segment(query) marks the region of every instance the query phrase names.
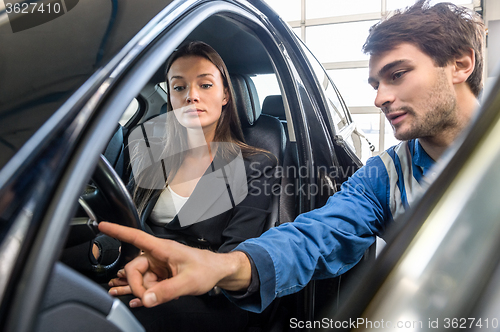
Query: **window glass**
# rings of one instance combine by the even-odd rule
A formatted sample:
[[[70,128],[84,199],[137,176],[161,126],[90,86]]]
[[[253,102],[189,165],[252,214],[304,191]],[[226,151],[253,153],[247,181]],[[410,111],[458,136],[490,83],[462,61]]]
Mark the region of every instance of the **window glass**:
[[[335,83],[344,100],[348,106],[373,106],[376,95],[376,91],[368,84],[368,68],[357,68],[353,69],[347,69],[327,70],[327,72]]]
[[[308,46],[317,57],[320,62],[334,62],[347,61],[368,60],[368,56],[361,51],[368,35],[369,28],[377,22],[377,20],[366,21],[343,23],[306,27],[306,41]]]
[[[134,98],[125,111],[119,121],[119,123],[121,126],[125,126],[128,121],[135,115],[139,108],[139,104],[136,98]]]
[[[345,107],[341,101],[337,92],[326,72],[316,58],[304,47],[303,49],[307,56],[309,61],[327,100],[328,104],[329,115],[331,116],[330,120],[331,120],[337,132],[337,133],[349,124],[349,119],[346,113]]]
[[[376,12],[380,13],[381,9],[381,2],[372,0],[350,0],[348,6],[345,0],[306,0],[306,18],[308,19],[339,16],[348,15],[369,13]]]
[[[385,121],[385,127],[384,146],[384,150],[389,148],[393,146],[398,144],[400,141],[395,138],[393,130],[391,125],[384,115]]]
[[[255,85],[261,106],[262,106],[264,99],[269,95],[282,95],[275,74],[263,74],[261,75],[252,76],[251,78]]]
[[[387,0],[387,10],[393,10],[402,8],[413,5],[416,2],[413,0]]]
[[[380,114],[352,114],[353,121],[356,123],[357,128],[361,130],[370,143],[375,147],[375,151],[379,151],[379,144],[380,122]]]
[[[395,138],[392,128],[390,124],[383,114],[361,114],[352,114],[353,121],[356,123],[357,128],[363,132],[365,136],[375,148],[375,153],[380,153],[389,148],[395,145],[397,145],[400,141]],[[384,127],[384,145],[381,149],[380,147],[379,137],[380,133],[380,121],[381,115],[384,119],[385,124]]]
[[[301,28],[292,28],[292,30],[297,36],[299,38],[302,40],[301,33]]]
[[[391,10],[400,9],[409,6],[413,5],[415,2],[414,0],[387,0],[387,10]],[[453,0],[439,1],[433,0],[435,1],[431,1],[431,4],[434,4],[442,2],[449,2],[453,3],[457,5],[461,5],[472,4],[472,0]]]
[[[301,20],[301,0],[265,0],[265,2],[277,12],[284,21],[292,21]]]

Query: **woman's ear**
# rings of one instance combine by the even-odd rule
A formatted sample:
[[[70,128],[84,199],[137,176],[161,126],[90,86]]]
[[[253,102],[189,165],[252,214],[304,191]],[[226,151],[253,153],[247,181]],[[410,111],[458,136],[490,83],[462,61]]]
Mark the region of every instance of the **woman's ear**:
[[[228,102],[228,90],[226,87],[224,90],[224,94],[222,102],[222,105],[225,106]]]
[[[453,84],[459,84],[465,82],[472,73],[475,67],[475,53],[473,49],[469,49],[469,51],[464,53],[462,56],[456,58],[453,63],[454,64],[453,79]]]

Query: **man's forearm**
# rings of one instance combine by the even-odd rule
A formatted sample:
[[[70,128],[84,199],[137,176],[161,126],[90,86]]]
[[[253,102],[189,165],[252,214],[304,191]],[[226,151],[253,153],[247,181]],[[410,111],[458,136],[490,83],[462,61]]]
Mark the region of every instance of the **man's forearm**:
[[[240,251],[235,251],[225,254],[221,254],[221,258],[219,261],[219,268],[224,271],[224,276],[217,284],[218,287],[231,291],[238,291],[245,290],[249,287],[251,280],[251,264],[246,254]]]

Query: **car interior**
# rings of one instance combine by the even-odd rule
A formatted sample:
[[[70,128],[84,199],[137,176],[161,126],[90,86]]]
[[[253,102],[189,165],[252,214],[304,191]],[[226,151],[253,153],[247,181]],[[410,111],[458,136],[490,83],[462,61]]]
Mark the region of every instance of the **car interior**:
[[[63,330],[73,323],[75,315],[80,315],[78,321],[93,322],[87,327],[99,331],[98,324],[103,318],[90,318],[95,310],[105,317],[116,304],[103,289],[98,289],[87,282],[72,282],[80,279],[82,274],[101,284],[105,283],[116,274],[118,267],[138,253],[132,247],[122,243],[120,259],[106,266],[93,261],[88,250],[90,242],[97,234],[96,222],[102,220],[125,222],[127,226],[138,227],[144,226],[144,220],[140,220],[126,192],[125,186],[130,178],[128,147],[130,133],[136,128],[149,126],[146,132],[162,136],[162,128],[156,128],[154,119],[166,113],[167,93],[164,84],[164,64],[154,74],[131,101],[106,148],[93,176],[81,197],[79,206],[72,223],[66,246],[54,271],[39,316],[38,331]],[[235,93],[237,107],[246,143],[271,152],[278,158],[279,164],[285,171],[280,173],[282,187],[300,186],[300,179],[295,172],[286,172],[287,167],[296,168],[303,164],[302,148],[295,138],[293,123],[286,95],[273,92],[260,100],[254,77],[267,74],[274,76],[281,91],[286,83],[278,77],[275,69],[277,65],[255,33],[246,26],[228,17],[213,15],[195,28],[184,41],[204,41],[216,49],[226,63]],[[300,293],[278,299],[261,314],[252,314],[249,329],[257,331],[283,330],[289,316],[312,315],[313,312],[304,313],[304,307],[314,308],[314,287],[309,287]],[[272,211],[266,229],[294,220],[302,208],[300,199],[294,190],[289,189],[273,196]],[[317,296],[318,304],[339,292],[339,280],[316,286],[323,297]],[[125,210],[116,215],[116,210]],[[79,298],[85,293],[84,299]]]
[[[45,299],[40,312],[38,330],[47,331],[56,327],[67,328],[74,320],[74,313],[81,313],[73,302],[78,299],[79,306],[88,306],[92,310],[85,310],[87,315],[96,310],[104,315],[115,302],[99,289],[90,286],[88,282],[83,282],[82,274],[102,284],[106,283],[116,272],[119,266],[136,254],[133,248],[122,247],[119,261],[106,266],[99,264],[91,258],[88,252],[89,243],[97,233],[96,223],[89,224],[87,220],[130,220],[130,227],[136,221],[136,228],[143,224],[134,213],[133,207],[127,207],[127,212],[117,215],[113,212],[119,210],[120,201],[131,202],[124,197],[123,186],[118,183],[127,184],[131,175],[127,145],[130,132],[141,126],[158,126],[146,130],[154,135],[162,135],[162,129],[154,119],[166,113],[167,95],[164,84],[164,66],[161,66],[131,102],[107,147],[92,178],[80,199],[80,205],[72,223],[66,246],[54,271],[47,292],[53,294]],[[212,16],[195,29],[185,41],[201,40],[215,48],[224,60],[230,73],[230,78],[235,94],[237,108],[245,139],[247,144],[269,151],[277,157],[281,167],[298,163],[298,155],[295,142],[290,142],[290,132],[282,96],[277,94],[269,95],[261,102],[253,78],[257,75],[274,73],[273,63],[260,41],[250,32],[243,29],[235,22],[219,16]],[[272,212],[267,222],[266,229],[287,221],[292,221],[298,212],[295,195],[277,195],[273,195]],[[259,329],[268,330],[273,321],[270,317],[275,315],[278,306],[276,303],[262,314],[253,316],[251,324]],[[95,318],[90,320],[96,325],[90,328],[96,329],[102,319]],[[82,284],[94,290],[90,292],[81,292]],[[281,179],[292,185],[299,179]],[[60,293],[55,289],[67,289]],[[80,299],[82,293],[86,294],[84,298]],[[114,178],[110,184],[109,177]]]
[[[273,64],[261,42],[251,33],[242,29],[236,24],[221,16],[212,16],[195,29],[184,42],[199,40],[206,42],[214,48],[223,58],[230,73],[230,78],[235,94],[238,113],[246,143],[269,151],[275,155],[282,167],[285,158],[285,151],[296,157],[296,152],[291,152],[289,129],[282,95],[267,95],[264,100],[260,100],[253,78],[257,75],[268,74],[275,75]],[[128,133],[141,124],[146,124],[156,117],[165,113],[167,96],[164,84],[165,67],[161,67],[136,97],[134,103],[137,108],[133,114],[124,125],[120,125],[104,153],[106,158],[120,175],[124,181],[128,181],[126,148]],[[229,36],[220,37],[220,31],[225,31]],[[278,216],[274,216],[274,220],[278,222]],[[217,34],[212,33],[217,30]]]

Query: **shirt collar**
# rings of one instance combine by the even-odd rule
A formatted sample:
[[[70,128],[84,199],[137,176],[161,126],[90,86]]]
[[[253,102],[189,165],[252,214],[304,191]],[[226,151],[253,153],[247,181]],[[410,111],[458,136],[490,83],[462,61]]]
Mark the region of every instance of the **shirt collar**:
[[[435,162],[426,152],[421,145],[418,139],[414,139],[412,143],[414,144],[414,149],[413,160],[414,164],[426,170],[432,166],[433,166]]]

